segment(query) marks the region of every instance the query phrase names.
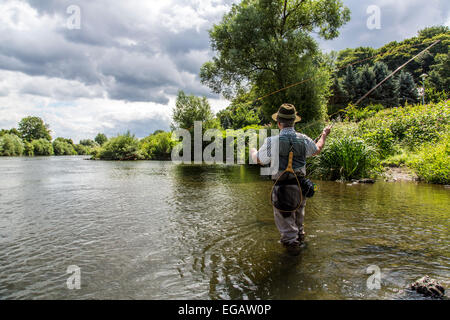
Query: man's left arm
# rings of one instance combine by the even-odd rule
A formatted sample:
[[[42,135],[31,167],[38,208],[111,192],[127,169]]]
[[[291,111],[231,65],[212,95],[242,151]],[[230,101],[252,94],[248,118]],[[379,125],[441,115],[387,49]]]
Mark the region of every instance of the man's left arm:
[[[317,143],[315,144],[317,148],[317,152],[311,155],[313,156],[318,155],[322,150],[325,145],[325,142],[327,137],[331,131],[332,125],[330,125],[325,128],[324,129]]]

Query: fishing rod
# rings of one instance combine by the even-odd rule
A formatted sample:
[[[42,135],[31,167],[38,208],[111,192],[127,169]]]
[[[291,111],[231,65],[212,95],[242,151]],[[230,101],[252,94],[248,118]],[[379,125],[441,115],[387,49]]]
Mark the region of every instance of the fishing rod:
[[[356,106],[370,94],[390,78],[407,65],[426,51],[433,47],[434,46],[442,40],[438,40],[434,42],[429,46],[417,54],[399,67],[374,87],[370,90],[356,102],[356,103],[339,110],[332,114],[328,116],[328,119],[342,112],[347,112],[347,109],[353,106]],[[303,130],[319,122],[319,120],[317,120],[310,123],[303,127],[302,128]],[[361,61],[367,60],[376,57],[377,55],[370,58],[362,59]],[[361,62],[359,61],[356,62],[348,65],[350,65],[355,64]],[[322,133],[315,141],[321,138]],[[419,46],[417,45],[413,45],[415,46],[410,46],[412,47]],[[422,44],[419,45],[423,45],[423,42]]]

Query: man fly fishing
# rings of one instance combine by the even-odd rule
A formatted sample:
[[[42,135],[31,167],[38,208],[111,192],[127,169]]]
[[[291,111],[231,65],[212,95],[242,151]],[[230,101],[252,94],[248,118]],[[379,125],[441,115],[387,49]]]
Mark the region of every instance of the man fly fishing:
[[[319,154],[325,145],[325,141],[331,130],[331,125],[325,128],[317,142],[305,135],[295,131],[294,125],[302,119],[296,113],[295,105],[284,103],[272,117],[277,123],[280,130],[279,135],[267,138],[259,150],[252,148],[250,153],[254,163],[265,165],[278,158],[279,164],[278,171],[271,176],[275,182],[271,194],[275,223],[281,235],[281,242],[291,254],[298,255],[305,240],[304,221],[306,197],[311,197],[314,192],[314,185],[310,180],[305,178],[306,174],[306,158]]]

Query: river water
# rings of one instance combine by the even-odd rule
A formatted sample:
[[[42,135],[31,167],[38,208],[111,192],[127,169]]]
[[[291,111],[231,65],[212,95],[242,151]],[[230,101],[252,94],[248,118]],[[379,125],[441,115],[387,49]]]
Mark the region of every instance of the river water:
[[[443,282],[448,289],[450,282],[450,190],[442,186],[411,183],[392,183],[378,182],[373,185],[351,185],[335,182],[317,181],[320,190],[307,202],[306,219],[307,245],[298,257],[290,257],[281,246],[268,196],[271,186],[270,180],[260,176],[258,167],[176,165],[169,162],[146,161],[130,162],[87,161],[80,157],[38,157],[34,158],[0,158],[0,299],[420,299],[419,295],[403,290],[406,285],[426,274]],[[66,281],[74,275],[66,272],[69,266],[79,266],[81,288],[69,290]],[[379,290],[374,279],[381,279]]]

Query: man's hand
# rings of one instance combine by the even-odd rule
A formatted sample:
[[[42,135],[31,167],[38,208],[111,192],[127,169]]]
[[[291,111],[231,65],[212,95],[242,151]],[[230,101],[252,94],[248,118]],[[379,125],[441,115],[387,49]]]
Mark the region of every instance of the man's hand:
[[[330,134],[333,124],[331,124],[329,125],[323,129],[322,133],[317,143],[316,144],[318,151],[314,154],[312,155],[316,155],[320,153],[324,146],[325,145],[325,141],[328,135]]]
[[[323,130],[322,135],[328,136],[330,134],[332,126],[334,125],[331,124],[329,125],[325,128]]]

